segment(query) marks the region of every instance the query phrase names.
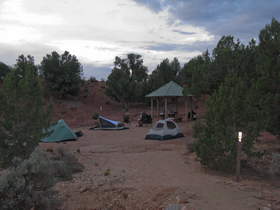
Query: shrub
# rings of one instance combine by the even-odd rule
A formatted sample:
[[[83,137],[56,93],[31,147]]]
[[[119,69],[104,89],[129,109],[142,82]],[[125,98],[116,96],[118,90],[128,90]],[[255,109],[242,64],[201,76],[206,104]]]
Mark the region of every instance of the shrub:
[[[123,117],[123,121],[126,123],[129,123],[130,121],[130,116],[127,114],[126,113]]]
[[[111,174],[111,170],[110,169],[106,169],[105,173],[104,171],[104,176],[109,176]]]
[[[36,210],[53,209],[60,204],[59,200],[57,198],[57,193],[50,188],[57,182],[62,179],[67,179],[72,178],[72,174],[75,172],[81,171],[83,168],[81,164],[77,162],[77,159],[72,155],[60,149],[54,153],[48,154],[37,148],[30,156],[30,158],[25,160],[18,165],[7,170],[0,178],[0,209],[3,210],[17,209],[26,210],[34,209]]]
[[[55,180],[53,176],[52,164],[46,155],[41,150],[37,149],[32,154],[29,159],[22,162],[19,166],[9,169],[7,173],[6,173],[0,177],[0,209],[4,210],[17,209],[30,210],[31,208],[40,209],[52,209],[53,206],[57,204],[57,200],[55,199],[54,192],[50,190],[50,187],[53,186]]]
[[[52,154],[51,159],[53,162],[55,171],[55,176],[64,179],[70,179],[72,178],[72,174],[80,172],[84,169],[83,165],[80,164],[77,159],[74,155],[66,151],[62,148],[59,148]]]
[[[99,117],[99,113],[95,112],[92,117],[92,119],[97,120]]]
[[[276,176],[280,176],[280,154],[278,153],[273,153],[272,156],[272,162],[270,167],[270,171],[271,175]]]
[[[95,78],[97,77],[91,76],[89,79],[89,80],[91,83],[99,81]]]
[[[82,66],[78,60],[75,55],[71,55],[70,53],[66,51],[61,55],[54,51],[50,54],[47,54],[43,59],[41,63],[41,72],[44,79],[49,90],[55,95],[59,97],[63,98],[70,95],[72,96],[76,96],[79,94],[83,81],[81,77],[83,71]]]
[[[0,167],[9,167],[15,157],[16,158],[27,159],[39,143],[39,140],[44,136],[43,129],[48,127],[50,116],[50,109],[46,110],[46,105],[43,96],[43,91],[39,77],[37,74],[35,66],[30,60],[29,63],[23,62],[19,63],[19,60],[17,66],[21,66],[10,71],[6,76],[4,80],[3,86],[0,90],[0,155]],[[24,56],[20,58],[24,60]]]
[[[3,81],[4,77],[8,74],[11,69],[9,66],[2,62],[0,62],[0,81]]]
[[[263,112],[258,108],[263,106],[258,104],[257,95],[254,88],[249,89],[244,81],[240,78],[233,75],[227,78],[225,82],[216,93],[212,95],[207,104],[207,112],[205,121],[200,121],[194,126],[195,136],[198,140],[195,145],[195,151],[202,164],[214,169],[231,171],[235,168],[236,153],[237,131],[243,131],[242,148],[243,152],[248,156],[255,155],[252,149],[261,129],[263,122]]]

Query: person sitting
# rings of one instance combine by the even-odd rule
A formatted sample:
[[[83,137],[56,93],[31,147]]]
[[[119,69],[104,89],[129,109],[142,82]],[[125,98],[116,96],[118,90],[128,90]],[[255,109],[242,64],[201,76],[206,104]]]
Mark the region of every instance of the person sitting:
[[[188,112],[188,120],[196,120],[197,119],[197,115],[195,111],[194,113],[193,109],[191,112]]]
[[[188,112],[188,120],[191,120],[191,112]]]
[[[142,128],[143,124],[148,124],[152,123],[152,119],[151,115],[146,114],[148,113],[143,112],[142,111],[138,120],[138,124],[140,128],[141,126]]]
[[[192,109],[192,120],[196,120],[197,118],[197,116],[196,111],[195,113]]]
[[[173,118],[177,117],[176,116],[176,113],[178,112],[170,112],[168,115],[168,117]]]

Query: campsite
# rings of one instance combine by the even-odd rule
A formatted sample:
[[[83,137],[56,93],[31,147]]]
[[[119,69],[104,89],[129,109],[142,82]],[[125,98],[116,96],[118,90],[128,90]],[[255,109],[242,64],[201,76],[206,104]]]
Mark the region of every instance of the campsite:
[[[130,0],[82,1],[2,0],[0,6],[0,210],[280,210],[280,9],[280,1],[238,1]]]
[[[190,124],[184,127],[184,131],[185,137],[169,141],[154,141],[144,140],[144,135],[149,129],[149,127],[137,127],[133,125],[128,130],[109,132],[105,130],[101,131],[93,131],[86,128],[82,129],[85,135],[77,141],[68,142],[64,144],[43,144],[43,148],[50,148],[54,149],[58,147],[66,148],[75,153],[79,160],[84,164],[86,169],[81,174],[77,174],[73,181],[59,183],[56,187],[59,191],[61,196],[64,201],[64,209],[164,209],[171,204],[179,204],[190,209],[256,209],[261,206],[265,207],[277,202],[280,195],[278,189],[274,186],[265,181],[245,175],[240,183],[237,183],[234,176],[216,173],[216,172],[202,168],[196,159],[194,154],[186,152],[186,142],[191,136]]]
[[[108,130],[109,128],[93,130],[89,128],[97,120],[86,118],[76,110],[75,115],[80,116],[76,121],[70,121],[74,131],[81,130],[84,135],[77,140],[58,143],[40,143],[44,149],[51,151],[61,148],[71,151],[86,168],[83,172],[76,175],[72,181],[59,183],[55,188],[59,191],[59,196],[64,200],[62,209],[164,209],[170,206],[180,206],[189,209],[254,209],[272,206],[276,209],[280,198],[278,187],[280,183],[267,179],[263,180],[259,177],[243,170],[241,183],[236,182],[234,174],[221,173],[201,167],[194,153],[190,152],[193,139],[192,127],[195,121],[185,120],[177,124],[182,130],[184,137],[161,141],[155,140],[144,140],[152,127],[150,123],[139,127],[137,120],[141,111],[150,112],[151,106],[141,107],[131,107],[130,115],[134,116],[127,129],[123,130],[115,129]],[[103,95],[102,83],[97,82],[91,87],[98,90],[98,94],[92,97],[88,105],[84,104],[83,110],[89,105],[94,106],[98,109],[100,103],[112,119],[121,119],[121,115],[110,110],[118,109],[118,105],[106,104],[109,99]],[[203,101],[197,101],[199,115],[204,115],[205,109]],[[178,111],[183,114],[186,107],[184,103],[178,106]],[[88,125],[79,126],[80,121],[89,122]],[[73,112],[72,108],[68,107],[69,112]],[[66,107],[62,110],[66,111]]]

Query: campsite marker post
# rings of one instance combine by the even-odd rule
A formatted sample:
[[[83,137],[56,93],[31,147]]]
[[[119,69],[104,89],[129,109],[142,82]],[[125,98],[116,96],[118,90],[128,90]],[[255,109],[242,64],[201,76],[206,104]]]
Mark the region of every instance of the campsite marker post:
[[[236,161],[237,159],[236,166],[236,179],[238,183],[240,180],[240,165],[241,157],[240,159],[241,151],[242,136],[242,132],[240,130],[238,133],[237,149],[237,155],[236,159],[237,157]]]

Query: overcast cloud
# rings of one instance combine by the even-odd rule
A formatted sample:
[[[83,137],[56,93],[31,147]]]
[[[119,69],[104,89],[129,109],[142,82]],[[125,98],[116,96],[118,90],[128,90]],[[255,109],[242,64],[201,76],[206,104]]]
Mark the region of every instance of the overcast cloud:
[[[260,29],[270,22],[272,17],[279,19],[280,1],[276,0],[263,1],[259,0],[215,0],[110,0],[98,1],[90,0],[47,0],[1,0],[0,7],[0,61],[13,65],[19,54],[32,54],[38,64],[43,56],[55,50],[61,53],[65,50],[77,56],[84,67],[85,77],[93,76],[104,79],[110,72],[115,56],[122,56],[131,52],[138,53],[144,56],[144,64],[148,66],[150,71],[163,59],[178,57],[182,64],[207,49],[212,49],[219,38],[223,35],[231,34],[245,42],[251,38],[256,38]]]

